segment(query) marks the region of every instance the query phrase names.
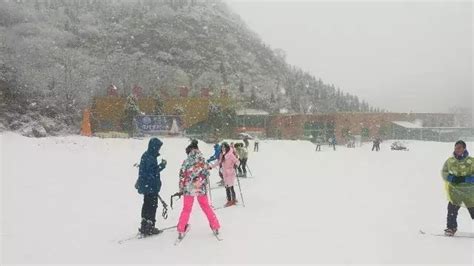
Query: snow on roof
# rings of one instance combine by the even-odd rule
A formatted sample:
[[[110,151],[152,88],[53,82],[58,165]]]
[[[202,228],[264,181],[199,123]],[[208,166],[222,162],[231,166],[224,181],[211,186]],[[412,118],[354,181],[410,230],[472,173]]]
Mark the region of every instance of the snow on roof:
[[[265,111],[261,110],[253,109],[240,109],[242,110],[237,110],[236,113],[238,115],[269,115],[269,113]]]
[[[392,123],[396,124],[402,127],[412,129],[418,129],[437,130],[443,130],[443,132],[451,132],[448,130],[473,130],[473,128],[465,127],[424,127],[420,124],[417,124],[405,121],[392,121]],[[451,131],[454,132],[456,131]]]
[[[419,129],[424,128],[420,125],[416,124],[410,122],[404,121],[393,121],[391,122],[405,128]]]

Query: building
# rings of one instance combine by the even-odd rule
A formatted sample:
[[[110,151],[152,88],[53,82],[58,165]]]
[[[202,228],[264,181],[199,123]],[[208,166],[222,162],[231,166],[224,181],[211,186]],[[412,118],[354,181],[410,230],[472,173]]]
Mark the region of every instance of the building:
[[[236,124],[235,133],[248,133],[254,136],[262,137],[266,136],[267,126],[270,117],[268,112],[262,110],[250,109],[241,109],[236,111]]]

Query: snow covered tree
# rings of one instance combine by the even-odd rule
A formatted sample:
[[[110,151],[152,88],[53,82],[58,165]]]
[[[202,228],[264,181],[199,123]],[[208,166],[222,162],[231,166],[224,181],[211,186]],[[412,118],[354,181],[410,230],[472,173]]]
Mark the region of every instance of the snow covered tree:
[[[140,114],[140,112],[137,100],[135,96],[131,95],[129,95],[126,100],[126,102],[124,112],[124,125],[123,123],[124,128],[131,138],[132,135],[133,137],[134,127],[134,120],[136,116]]]

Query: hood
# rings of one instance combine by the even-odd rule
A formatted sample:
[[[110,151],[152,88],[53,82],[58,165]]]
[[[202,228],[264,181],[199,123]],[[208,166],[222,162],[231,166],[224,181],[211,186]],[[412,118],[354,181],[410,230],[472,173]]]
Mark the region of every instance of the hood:
[[[148,145],[148,149],[147,151],[154,156],[156,156],[156,157],[160,155],[159,152],[163,143],[162,141],[157,138],[151,138]]]

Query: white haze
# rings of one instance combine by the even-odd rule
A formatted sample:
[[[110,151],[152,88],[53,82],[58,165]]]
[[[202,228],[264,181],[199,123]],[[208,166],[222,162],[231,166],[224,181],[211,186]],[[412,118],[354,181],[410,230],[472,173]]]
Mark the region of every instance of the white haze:
[[[471,1],[403,2],[384,2],[337,1],[333,2],[311,1],[243,1],[229,0],[230,7],[268,44],[273,48],[280,48],[286,52],[289,63],[300,67],[318,77],[366,100],[372,105],[400,112],[447,112],[455,108],[472,108],[474,102],[472,77],[473,73],[472,61],[473,7]]]

